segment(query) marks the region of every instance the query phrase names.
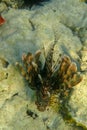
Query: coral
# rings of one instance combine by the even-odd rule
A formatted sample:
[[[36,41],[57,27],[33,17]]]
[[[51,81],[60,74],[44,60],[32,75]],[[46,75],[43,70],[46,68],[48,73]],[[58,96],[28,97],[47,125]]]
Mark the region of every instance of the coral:
[[[40,111],[44,111],[49,104],[51,98],[51,103],[52,101],[53,93],[58,92],[61,98],[69,96],[69,92],[71,91],[72,87],[78,84],[82,79],[81,75],[80,74],[77,70],[77,67],[75,63],[71,61],[70,57],[66,55],[64,55],[60,57],[60,61],[57,61],[54,66],[52,65],[53,53],[54,43],[53,46],[51,46],[46,57],[45,64],[43,68],[42,69],[42,64],[40,60],[41,52],[39,49],[35,54],[30,53],[30,52],[26,55],[27,54],[23,54],[22,58],[23,64],[23,66],[18,63],[16,64],[20,67],[22,74],[31,86],[32,89],[36,90],[36,94],[37,98],[36,103],[37,107]],[[51,96],[52,94],[52,98]]]

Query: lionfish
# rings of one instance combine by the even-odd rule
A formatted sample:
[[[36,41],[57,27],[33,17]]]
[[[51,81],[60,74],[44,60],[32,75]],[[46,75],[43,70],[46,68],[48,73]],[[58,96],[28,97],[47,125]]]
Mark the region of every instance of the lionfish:
[[[38,110],[43,111],[44,111],[49,104],[51,95],[54,91],[59,90],[60,95],[61,97],[65,96],[66,91],[68,94],[69,92],[73,86],[77,85],[82,79],[82,77],[78,71],[77,72],[77,67],[76,63],[72,62],[69,56],[65,55],[61,56],[60,61],[57,61],[53,66],[52,63],[53,55],[54,43],[50,48],[47,54],[45,61],[44,67],[42,69],[42,64],[40,60],[41,52],[41,50],[36,51],[35,55],[29,52],[26,56],[26,54],[23,54],[22,58],[23,64],[23,66],[20,66],[22,74],[28,82],[30,85],[32,90],[33,88],[36,92],[36,96],[37,98],[35,103],[36,103]]]

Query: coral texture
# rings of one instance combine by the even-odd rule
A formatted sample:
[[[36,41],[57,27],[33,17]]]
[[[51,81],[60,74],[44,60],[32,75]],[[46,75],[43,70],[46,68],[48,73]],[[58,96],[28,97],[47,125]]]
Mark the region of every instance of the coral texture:
[[[80,74],[77,70],[77,67],[75,63],[70,60],[69,56],[63,55],[65,56],[61,56],[60,61],[58,61],[53,67],[52,64],[53,49],[54,45],[52,46],[51,46],[49,51],[46,57],[46,59],[45,64],[43,69],[42,70],[40,59],[41,52],[39,49],[33,56],[33,54],[29,52],[26,56],[26,54],[23,54],[22,59],[24,65],[23,67],[18,64],[20,66],[22,74],[31,86],[31,88],[36,90],[37,101],[36,102],[37,107],[40,111],[44,111],[46,108],[46,106],[48,106],[50,98],[53,92],[58,90],[60,94],[60,97],[63,97],[68,96],[70,91],[72,87],[79,83],[82,79],[81,75]]]

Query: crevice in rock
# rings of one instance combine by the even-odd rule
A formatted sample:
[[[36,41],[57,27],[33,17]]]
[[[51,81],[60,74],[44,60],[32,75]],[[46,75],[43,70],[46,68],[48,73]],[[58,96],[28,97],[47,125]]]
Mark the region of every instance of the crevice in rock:
[[[36,119],[38,116],[36,113],[29,109],[27,109],[26,114],[34,119]]]
[[[32,30],[33,31],[35,31],[35,26],[33,22],[29,19],[29,23],[31,24]]]
[[[7,68],[9,64],[9,62],[5,59],[1,57],[0,56],[0,60],[2,64],[3,68]]]

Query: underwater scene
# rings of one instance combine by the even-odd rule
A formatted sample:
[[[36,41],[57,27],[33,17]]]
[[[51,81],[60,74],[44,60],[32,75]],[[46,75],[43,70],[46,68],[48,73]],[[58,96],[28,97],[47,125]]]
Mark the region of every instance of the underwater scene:
[[[87,0],[0,0],[0,130],[87,130]]]

